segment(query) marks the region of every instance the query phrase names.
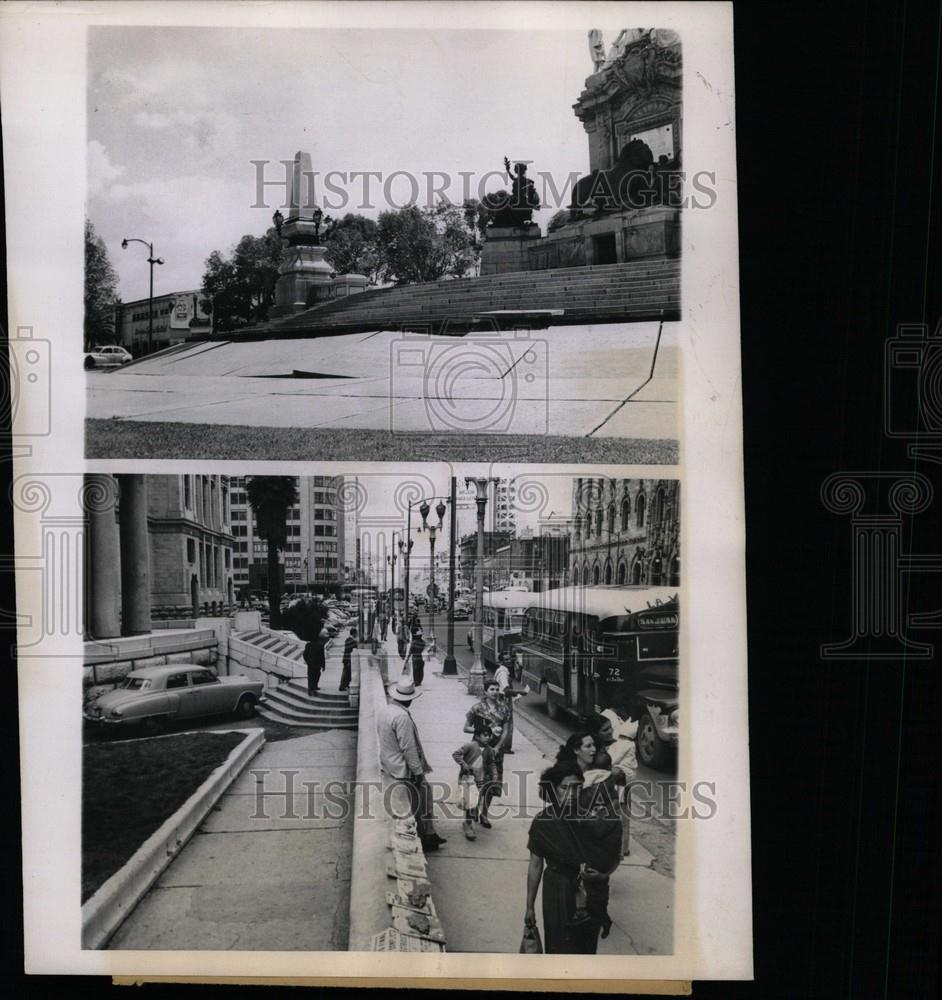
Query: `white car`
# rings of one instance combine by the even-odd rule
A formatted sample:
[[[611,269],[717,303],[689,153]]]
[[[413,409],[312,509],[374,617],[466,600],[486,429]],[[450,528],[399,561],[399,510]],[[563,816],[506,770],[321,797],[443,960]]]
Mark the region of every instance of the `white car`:
[[[84,355],[84,366],[85,370],[114,367],[120,366],[132,360],[132,355],[124,348],[118,345],[107,345],[97,347]]]

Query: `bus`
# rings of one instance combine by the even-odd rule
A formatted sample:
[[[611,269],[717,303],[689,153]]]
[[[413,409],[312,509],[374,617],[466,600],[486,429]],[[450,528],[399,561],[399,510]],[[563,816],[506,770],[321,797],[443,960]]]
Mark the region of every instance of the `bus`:
[[[524,618],[522,638],[515,649],[522,662],[522,678],[544,696],[548,717],[555,719],[564,711],[579,718],[614,706],[633,708],[638,718],[637,749],[639,761],[653,768],[663,767],[677,743],[678,727],[679,598],[675,588],[607,585],[563,588],[532,595]]]
[[[522,628],[525,610],[533,603],[533,594],[527,591],[507,590],[505,591],[488,591],[483,594],[483,640],[481,656],[486,668],[496,669],[500,654],[507,651],[513,654],[513,649],[522,637]]]

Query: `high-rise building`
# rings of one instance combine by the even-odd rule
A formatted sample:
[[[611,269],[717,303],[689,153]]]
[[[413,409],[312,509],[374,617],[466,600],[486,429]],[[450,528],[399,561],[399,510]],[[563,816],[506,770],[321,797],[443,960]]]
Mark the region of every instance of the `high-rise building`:
[[[286,542],[281,555],[282,579],[287,592],[310,590],[316,592],[330,591],[344,580],[344,543],[343,508],[339,493],[343,480],[338,476],[299,477],[299,503],[288,511]],[[234,579],[237,592],[241,598],[254,591],[266,591],[268,586],[268,542],[258,534],[253,511],[248,501],[245,478],[233,478],[231,489]]]
[[[515,480],[499,479],[490,484],[486,512],[486,524],[489,531],[515,534],[517,525],[517,507],[516,502],[517,486]],[[473,509],[476,493],[474,486],[464,484],[463,479],[459,484],[459,506],[469,507]]]

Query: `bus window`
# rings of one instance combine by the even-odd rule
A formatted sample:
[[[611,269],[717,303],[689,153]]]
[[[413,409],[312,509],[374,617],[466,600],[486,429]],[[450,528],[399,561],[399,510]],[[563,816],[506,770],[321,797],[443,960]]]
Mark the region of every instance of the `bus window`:
[[[638,659],[675,659],[678,655],[678,634],[674,632],[666,632],[662,633],[643,633],[638,636]]]

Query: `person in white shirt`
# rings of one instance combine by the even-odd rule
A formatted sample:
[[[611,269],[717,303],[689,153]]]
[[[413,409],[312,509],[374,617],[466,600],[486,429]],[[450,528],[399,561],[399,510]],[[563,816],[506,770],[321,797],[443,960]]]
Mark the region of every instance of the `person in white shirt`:
[[[409,711],[409,706],[422,692],[415,687],[411,673],[407,667],[395,684],[389,685],[387,692],[391,700],[378,714],[376,722],[381,771],[388,777],[406,783],[423,848],[427,852],[438,850],[447,841],[436,833],[432,818],[431,790],[424,776],[432,770],[426,758],[415,723]]]

